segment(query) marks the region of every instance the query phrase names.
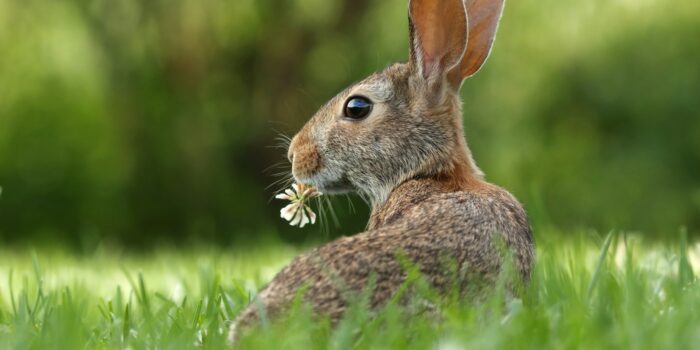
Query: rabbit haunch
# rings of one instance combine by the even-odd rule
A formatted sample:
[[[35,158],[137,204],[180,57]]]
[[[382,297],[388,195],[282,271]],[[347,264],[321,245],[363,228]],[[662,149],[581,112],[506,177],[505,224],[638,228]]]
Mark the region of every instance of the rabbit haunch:
[[[371,199],[372,210],[366,231],[332,241],[296,258],[276,275],[234,322],[230,339],[235,340],[240,329],[256,324],[262,313],[273,318],[288,309],[299,288],[305,287],[304,297],[316,314],[328,316],[334,324],[341,318],[349,301],[348,293],[370,292],[372,308],[382,307],[406,280],[407,275],[397,255],[401,255],[419,267],[425,278],[438,292],[446,292],[456,286],[467,301],[477,297],[470,294],[476,285],[493,286],[511,256],[517,274],[507,285],[511,287],[528,282],[535,252],[530,228],[525,211],[517,200],[506,190],[486,182],[473,160],[464,138],[459,90],[463,80],[477,72],[489,54],[503,7],[503,0],[409,0],[409,61],[391,66],[351,86],[333,98],[314,115],[292,140],[288,153],[296,182],[310,184],[327,194],[357,191]],[[359,97],[371,104],[371,111],[360,118],[350,118],[344,114],[346,101]],[[460,273],[456,277],[445,261],[451,261]],[[371,279],[375,282],[372,290],[366,290]]]

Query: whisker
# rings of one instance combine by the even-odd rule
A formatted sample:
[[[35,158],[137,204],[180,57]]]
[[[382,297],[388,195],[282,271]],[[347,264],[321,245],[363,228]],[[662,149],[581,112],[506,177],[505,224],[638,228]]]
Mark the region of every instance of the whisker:
[[[338,228],[340,227],[340,224],[337,216],[335,211],[333,207],[332,201],[327,197],[325,197],[326,204],[328,205],[328,208],[335,227]]]
[[[281,181],[287,180],[292,177],[292,176],[291,172],[287,171],[283,171],[277,173],[271,174],[271,176],[277,178],[273,183],[273,184],[278,183]]]
[[[281,182],[278,183],[279,187],[275,193],[281,193],[285,190],[292,186],[292,185],[294,182],[294,178],[290,176],[290,177]]]
[[[271,165],[263,170],[263,173],[266,173],[276,168],[288,168],[287,163],[288,162],[286,162],[281,161]]]
[[[271,176],[276,177],[285,177],[292,174],[291,173],[287,168],[286,170],[279,172],[271,174]]]
[[[358,196],[367,206],[371,206],[370,200],[369,199],[366,194],[359,192],[357,192]]]
[[[273,193],[269,198],[267,203],[269,204],[274,200],[276,195],[283,192],[283,191],[291,186],[291,183],[294,181],[287,181],[287,182],[282,185],[284,186],[280,186],[280,190],[279,188],[278,190],[273,192]]]
[[[278,134],[277,135],[274,140],[282,144],[284,144],[288,145],[291,143],[292,139],[292,137],[288,136],[285,134],[276,130],[274,131]]]
[[[354,214],[356,213],[355,207],[353,202],[349,194],[345,194],[345,196],[348,202],[350,210],[351,213]]]
[[[323,202],[324,202],[321,197],[319,197],[315,199],[315,200],[317,204],[318,212],[318,216],[321,233],[328,237],[330,230],[329,231],[328,221],[325,219],[327,218],[326,209]]]
[[[267,190],[271,188],[272,187],[279,185],[283,185],[282,187],[278,189],[275,193],[277,193],[281,192],[286,188],[290,186],[293,182],[294,178],[290,175],[289,177],[283,177],[279,179],[276,180],[266,187],[265,190]]]
[[[279,137],[278,137],[274,139],[276,142],[276,144],[272,146],[269,147],[273,148],[288,148],[288,147],[291,143],[291,139]]]
[[[283,138],[288,140],[292,140],[290,139],[292,138],[285,133],[280,131],[280,130],[273,128],[272,129],[277,135],[277,137]]]
[[[281,135],[274,138],[274,140],[280,143],[281,144],[290,144],[292,140],[291,138],[285,135]]]

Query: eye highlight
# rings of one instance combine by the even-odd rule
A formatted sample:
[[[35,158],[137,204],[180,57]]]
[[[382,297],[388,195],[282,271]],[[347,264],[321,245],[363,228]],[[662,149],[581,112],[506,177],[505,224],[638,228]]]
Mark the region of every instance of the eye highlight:
[[[365,118],[371,112],[373,104],[370,100],[364,97],[360,96],[351,96],[346,102],[344,109],[344,116],[349,119],[358,120]]]

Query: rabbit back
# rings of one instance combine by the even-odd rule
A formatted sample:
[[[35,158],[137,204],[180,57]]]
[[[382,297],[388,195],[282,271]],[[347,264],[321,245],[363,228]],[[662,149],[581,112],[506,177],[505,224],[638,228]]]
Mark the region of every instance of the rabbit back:
[[[531,231],[524,210],[511,194],[495,186],[489,185],[478,191],[437,193],[420,199],[419,203],[406,208],[394,203],[400,210],[388,216],[381,226],[353,236],[343,237],[312,250],[296,258],[273,279],[234,323],[239,327],[249,325],[257,320],[263,311],[269,318],[283,312],[295,297],[299,288],[304,288],[304,297],[316,314],[328,316],[334,322],[340,319],[352,296],[364,292],[371,292],[370,307],[376,308],[385,304],[406,281],[407,273],[400,256],[419,268],[423,276],[436,291],[445,292],[455,287],[467,290],[472,282],[493,285],[504,265],[504,247],[512,259],[520,280],[526,283],[529,279],[534,253]],[[418,181],[410,181],[397,190],[406,190],[404,201],[410,203],[424,192],[415,187],[426,187]],[[447,267],[449,263],[455,264],[459,276],[455,279],[455,270]],[[373,290],[366,291],[371,279]]]

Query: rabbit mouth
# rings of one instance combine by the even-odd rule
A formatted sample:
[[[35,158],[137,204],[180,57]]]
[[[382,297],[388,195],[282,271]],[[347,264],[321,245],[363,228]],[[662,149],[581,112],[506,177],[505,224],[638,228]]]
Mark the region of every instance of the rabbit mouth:
[[[327,176],[318,176],[318,175],[307,179],[303,179],[301,182],[313,185],[315,187],[320,191],[326,194],[341,194],[355,191],[356,190],[352,183],[345,176],[341,176],[337,178],[330,178]]]
[[[316,187],[321,191],[328,194],[340,194],[349,192],[353,192],[355,189],[349,181],[338,181],[336,182],[326,183]]]

